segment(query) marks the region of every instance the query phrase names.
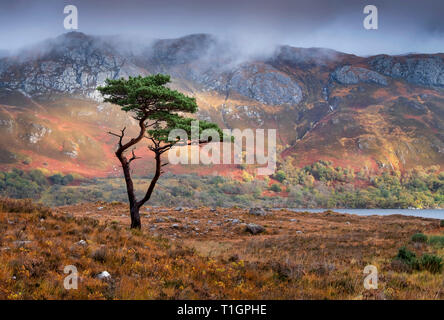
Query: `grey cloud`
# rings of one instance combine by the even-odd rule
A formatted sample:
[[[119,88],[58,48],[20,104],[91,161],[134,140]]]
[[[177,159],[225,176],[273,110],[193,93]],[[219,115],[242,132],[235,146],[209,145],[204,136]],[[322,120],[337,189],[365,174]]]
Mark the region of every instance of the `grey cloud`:
[[[259,0],[226,0],[222,1],[208,0],[128,0],[124,2],[115,0],[52,0],[33,2],[22,0],[9,1],[0,0],[0,26],[3,31],[0,35],[0,49],[12,50],[63,33],[63,7],[68,4],[75,4],[79,10],[79,31],[89,34],[102,35],[124,35],[128,34],[146,38],[162,38],[177,37],[192,33],[210,33],[233,40],[246,51],[267,51],[277,43],[303,47],[324,47],[355,54],[366,55],[381,53],[398,54],[410,52],[444,52],[444,20],[441,16],[444,11],[444,0],[415,1],[411,0],[278,0],[271,1]],[[365,5],[371,3],[379,8],[379,30],[373,31],[364,30],[362,24],[364,16],[362,11]]]

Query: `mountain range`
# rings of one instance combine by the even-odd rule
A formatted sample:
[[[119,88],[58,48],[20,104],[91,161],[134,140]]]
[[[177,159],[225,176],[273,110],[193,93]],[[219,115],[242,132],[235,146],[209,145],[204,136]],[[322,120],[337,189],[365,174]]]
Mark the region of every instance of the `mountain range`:
[[[411,54],[399,56],[382,55],[363,57],[321,48],[297,48],[289,46],[280,46],[269,48],[263,52],[252,53],[238,45],[207,34],[195,34],[176,39],[155,39],[136,42],[122,37],[108,37],[92,36],[77,32],[71,32],[29,47],[0,59],[0,168],[39,168],[51,171],[72,172],[87,176],[105,176],[121,174],[113,154],[116,141],[106,133],[135,123],[117,107],[104,103],[95,89],[107,79],[159,73],[170,74],[173,80],[171,87],[196,98],[199,108],[198,118],[215,122],[224,128],[271,128],[277,131],[280,158],[290,158],[297,167],[319,160],[329,160],[337,165],[371,169],[388,168],[403,170],[419,166],[444,165],[444,54]],[[203,173],[227,169],[207,168],[198,170]],[[139,168],[150,167],[150,161],[140,161]],[[147,155],[148,151],[140,149],[140,154]]]

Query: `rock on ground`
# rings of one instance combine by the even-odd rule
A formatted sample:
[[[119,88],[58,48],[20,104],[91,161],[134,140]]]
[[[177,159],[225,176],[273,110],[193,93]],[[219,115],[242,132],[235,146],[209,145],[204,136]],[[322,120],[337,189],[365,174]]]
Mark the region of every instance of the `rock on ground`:
[[[246,225],[246,231],[249,232],[254,235],[261,233],[265,231],[265,228],[261,226],[256,224],[251,223]]]

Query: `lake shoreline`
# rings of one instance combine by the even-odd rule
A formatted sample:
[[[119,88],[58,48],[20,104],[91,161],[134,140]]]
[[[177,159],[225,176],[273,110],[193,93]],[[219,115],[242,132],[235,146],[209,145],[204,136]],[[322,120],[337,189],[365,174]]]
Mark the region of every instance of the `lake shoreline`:
[[[438,219],[444,220],[444,209],[341,209],[327,209],[321,208],[317,209],[301,208],[280,208],[275,210],[285,209],[294,212],[303,212],[320,213],[330,211],[345,214],[355,214],[361,216],[378,216],[399,215],[411,217],[418,217],[425,218]]]

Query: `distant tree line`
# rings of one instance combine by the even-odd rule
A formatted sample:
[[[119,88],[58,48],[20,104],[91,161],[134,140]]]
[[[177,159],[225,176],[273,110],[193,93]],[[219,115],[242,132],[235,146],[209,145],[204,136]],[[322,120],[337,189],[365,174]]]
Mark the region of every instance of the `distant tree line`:
[[[0,172],[0,192],[2,196],[13,198],[24,198],[39,199],[44,191],[53,185],[67,185],[74,181],[74,177],[70,174],[66,175],[56,174],[48,176],[45,176],[42,171],[37,169],[29,171],[25,171],[15,168],[9,172]]]
[[[176,206],[217,206],[226,207],[237,206],[242,207],[265,206],[271,207],[326,208],[444,208],[444,174],[435,166],[427,168],[419,167],[403,172],[392,170],[383,170],[376,172],[364,169],[357,171],[350,168],[335,167],[329,161],[319,161],[302,168],[295,168],[289,160],[279,163],[279,169],[272,177],[260,178],[254,176],[254,172],[242,171],[241,180],[219,176],[200,176],[196,174],[188,174],[176,175],[166,172],[163,180],[154,191],[151,205]],[[15,198],[32,198],[48,205],[63,205],[94,201],[115,201],[126,202],[125,186],[121,178],[82,179],[73,184],[73,176],[57,174],[46,176],[39,169],[26,172],[16,169],[9,172],[0,172],[0,195]],[[143,195],[147,185],[147,177],[134,177],[135,192],[139,196]]]

